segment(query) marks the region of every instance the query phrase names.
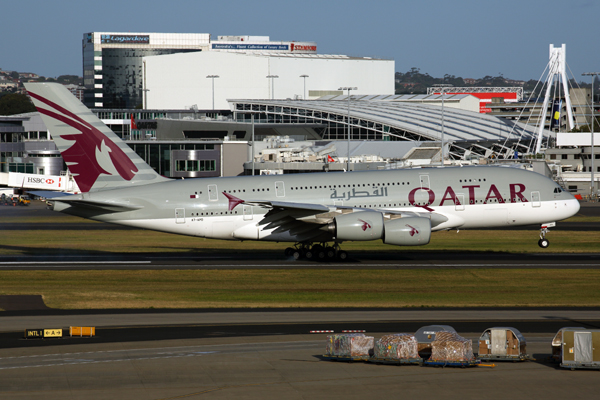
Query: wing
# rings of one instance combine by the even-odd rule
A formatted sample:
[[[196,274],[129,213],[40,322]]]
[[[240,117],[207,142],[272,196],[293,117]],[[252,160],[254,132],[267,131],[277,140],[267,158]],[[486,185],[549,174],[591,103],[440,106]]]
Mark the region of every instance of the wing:
[[[385,209],[372,209],[343,206],[329,206],[321,204],[274,201],[245,201],[229,194],[222,192],[229,200],[230,210],[241,204],[264,207],[270,209],[257,224],[264,230],[272,230],[274,234],[288,232],[293,236],[297,236],[299,241],[320,239],[324,240],[330,240],[329,233],[327,226],[333,222],[336,216],[348,213],[365,211],[382,213],[386,219],[392,219],[406,217],[416,217],[427,218],[431,220],[431,226],[434,227],[448,220],[446,216],[440,214],[429,208],[423,211],[396,211]]]

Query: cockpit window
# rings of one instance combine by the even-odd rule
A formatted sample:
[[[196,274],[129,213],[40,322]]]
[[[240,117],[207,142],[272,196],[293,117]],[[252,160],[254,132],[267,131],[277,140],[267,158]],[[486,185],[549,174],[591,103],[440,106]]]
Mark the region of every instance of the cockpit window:
[[[554,190],[554,193],[562,193],[562,189],[560,187],[556,187]]]

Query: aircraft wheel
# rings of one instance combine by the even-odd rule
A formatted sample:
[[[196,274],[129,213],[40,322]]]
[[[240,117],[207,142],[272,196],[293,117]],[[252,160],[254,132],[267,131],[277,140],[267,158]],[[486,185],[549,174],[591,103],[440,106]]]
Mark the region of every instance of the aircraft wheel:
[[[334,259],[336,255],[335,249],[332,247],[327,247],[325,250],[326,257],[330,260]]]
[[[299,259],[303,256],[302,255],[301,251],[296,249],[296,250],[293,251],[292,255],[296,261],[297,260]]]
[[[547,248],[549,246],[549,242],[548,240],[544,238],[545,239],[541,239],[538,241],[538,245],[542,248]]]
[[[304,255],[306,259],[311,260],[314,258],[315,253],[311,249],[306,251]]]
[[[289,247],[285,249],[284,253],[286,257],[288,257],[292,256],[295,250],[294,248]]]
[[[348,253],[346,251],[340,250],[337,255],[337,256],[339,260],[343,261],[347,260],[348,256]]]
[[[327,257],[325,250],[322,248],[316,252],[316,256],[319,261],[324,261]]]

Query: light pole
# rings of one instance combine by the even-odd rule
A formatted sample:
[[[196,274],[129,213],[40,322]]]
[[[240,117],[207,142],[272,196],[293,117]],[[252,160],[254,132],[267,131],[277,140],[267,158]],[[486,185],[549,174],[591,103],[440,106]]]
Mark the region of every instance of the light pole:
[[[214,101],[214,79],[221,77],[218,75],[209,75],[205,78],[210,78],[212,81],[212,110],[215,110]]]
[[[271,99],[274,99],[274,79],[280,77],[277,75],[267,75],[266,78],[270,78],[271,80]]]
[[[353,90],[357,90],[357,87],[341,87],[337,90],[343,90],[341,91],[347,90],[348,92],[348,115],[347,119],[348,129],[348,151],[347,170],[349,173],[350,169],[350,91]]]
[[[255,133],[254,120],[254,113],[251,113],[251,134],[252,146],[251,150],[252,164],[252,175],[255,175],[255,148],[254,146],[255,142],[254,137]]]
[[[453,86],[454,85],[448,84],[436,84],[432,86],[439,88],[441,93],[442,99],[441,125],[441,161],[442,167],[444,164],[445,157],[444,144],[444,101],[445,93],[447,89]]]
[[[595,199],[595,188],[594,165],[594,130],[595,121],[594,112],[594,80],[596,76],[600,75],[600,72],[589,72],[581,74],[584,76],[592,76],[591,97],[591,117],[592,117],[590,130],[591,134],[591,176],[590,197],[591,201]]]
[[[299,76],[302,78],[304,78],[304,87],[303,96],[303,100],[306,100],[306,78],[310,76],[308,75],[304,74]]]
[[[143,87],[142,91],[144,92],[143,103],[143,109],[147,109],[148,108],[147,103],[147,92],[150,90],[146,88],[146,62],[144,59],[143,64]]]

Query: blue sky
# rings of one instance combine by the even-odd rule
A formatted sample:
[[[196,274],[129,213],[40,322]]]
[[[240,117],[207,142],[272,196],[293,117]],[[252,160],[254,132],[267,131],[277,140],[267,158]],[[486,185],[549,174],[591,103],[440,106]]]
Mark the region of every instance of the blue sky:
[[[567,44],[567,63],[570,68],[569,76],[582,81],[581,72],[600,72],[600,38],[597,32],[600,13],[600,1],[594,0],[462,0],[454,1],[429,0],[313,1],[229,0],[225,1],[185,0],[120,0],[84,1],[62,0],[22,0],[5,2],[0,7],[0,69],[37,73],[51,78],[64,74],[82,75],[81,41],[84,33],[93,31],[128,32],[209,33],[215,38],[220,35],[253,35],[270,36],[271,40],[316,41],[318,53],[377,57],[395,60],[396,71],[405,72],[414,67],[437,78],[446,73],[467,78],[479,78],[488,75],[524,80],[540,78],[548,61],[549,45]]]

